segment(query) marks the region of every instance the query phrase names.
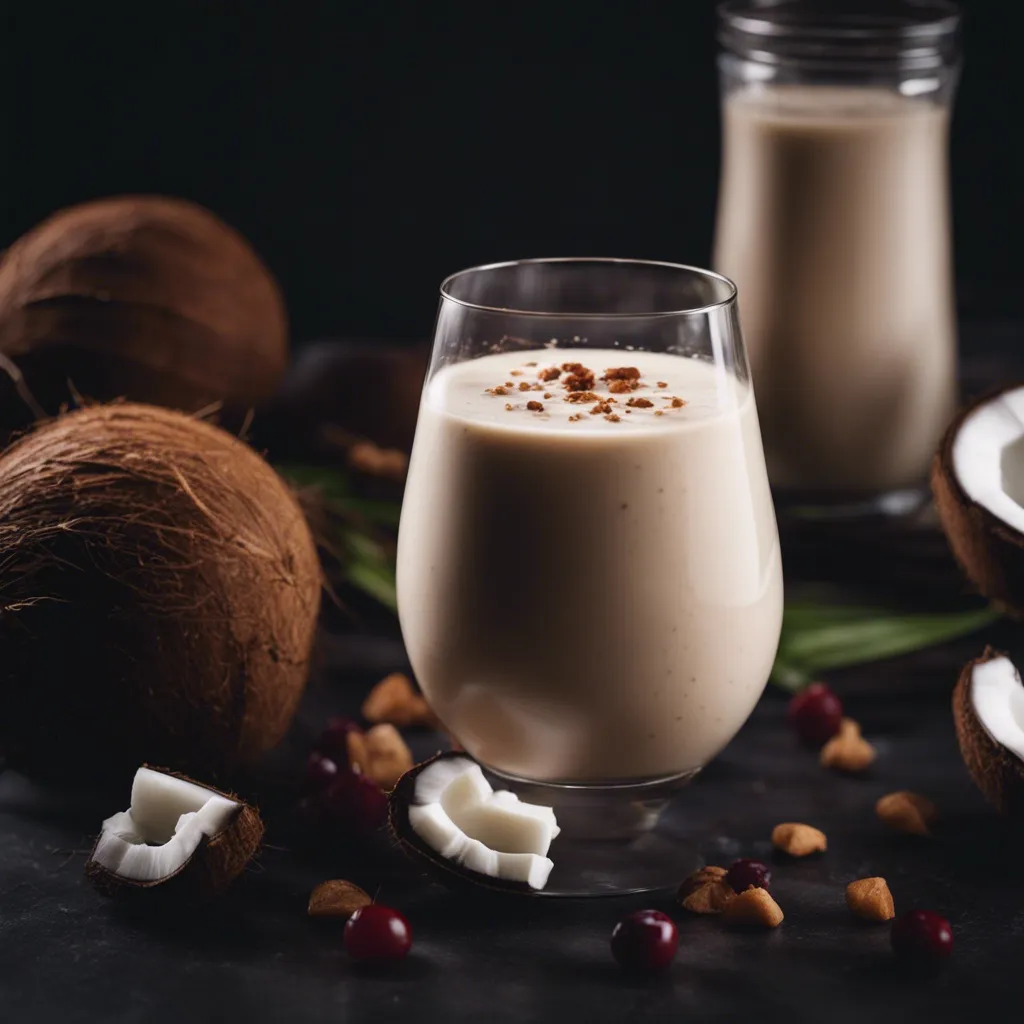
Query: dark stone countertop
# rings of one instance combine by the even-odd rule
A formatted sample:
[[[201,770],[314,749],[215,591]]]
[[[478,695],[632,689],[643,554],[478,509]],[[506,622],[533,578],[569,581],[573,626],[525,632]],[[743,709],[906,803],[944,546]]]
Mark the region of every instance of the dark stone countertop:
[[[471,1021],[673,1019],[779,1021],[954,1020],[1000,1006],[1017,988],[1010,966],[1024,951],[1024,886],[1018,869],[1021,846],[984,804],[966,776],[956,748],[947,695],[960,667],[987,639],[980,635],[951,646],[869,668],[835,674],[834,682],[880,752],[876,765],[865,777],[847,778],[822,770],[784,727],[785,696],[770,690],[741,734],[680,798],[680,821],[711,863],[741,855],[768,855],[767,838],[776,822],[801,819],[821,827],[830,839],[825,856],[775,865],[773,891],[787,918],[770,934],[728,933],[717,920],[677,914],[682,941],[676,964],[665,978],[640,983],[623,977],[609,956],[608,938],[615,921],[627,911],[650,905],[671,909],[671,898],[651,895],[583,901],[461,897],[417,878],[402,855],[381,842],[362,854],[333,843],[301,841],[282,809],[267,812],[270,844],[239,885],[211,910],[184,921],[134,919],[93,892],[81,874],[92,832],[127,798],[56,797],[9,773],[0,779],[0,1003],[4,1021],[118,1022],[237,1021]],[[308,920],[304,908],[312,886],[328,877],[348,877],[406,913],[415,932],[413,953],[397,969],[377,974],[356,969],[341,949],[340,927]],[[955,933],[955,956],[937,979],[907,978],[894,968],[886,927],[862,925],[850,918],[844,904],[845,882],[870,874],[887,877],[899,909],[933,908],[949,916]],[[946,823],[939,839],[923,840],[891,834],[873,815],[877,797],[898,788],[917,789],[938,801]],[[297,759],[327,711],[352,708],[369,676],[354,684],[315,686],[281,764]],[[424,755],[439,744],[435,736],[419,735],[416,752]],[[381,647],[383,659],[402,657],[399,649]],[[267,784],[268,807],[284,808]],[[1005,645],[1010,628],[990,630]]]
[[[968,778],[957,752],[948,699],[960,667],[989,640],[1013,650],[1021,633],[1006,623],[953,645],[829,676],[880,752],[876,765],[864,777],[847,778],[822,770],[784,727],[785,695],[770,689],[736,740],[679,799],[679,821],[712,863],[743,854],[766,855],[770,829],[781,820],[806,820],[827,832],[830,850],[822,857],[775,865],[774,891],[787,920],[769,935],[726,932],[717,920],[679,914],[681,950],[669,974],[652,982],[625,979],[610,958],[607,938],[618,917],[642,906],[672,907],[670,896],[571,901],[457,896],[420,878],[383,838],[367,850],[302,836],[288,814],[289,779],[326,715],[355,708],[368,685],[404,660],[396,638],[323,636],[320,668],[289,740],[249,789],[267,811],[268,846],[240,884],[208,912],[182,920],[137,919],[95,894],[81,871],[101,818],[127,805],[128,779],[123,794],[56,794],[9,772],[0,777],[0,1019],[12,1022],[261,1022],[378,1021],[667,1020],[812,1022],[958,1021],[1011,1007],[1018,992],[1014,968],[1024,951],[1024,885],[1019,866],[1024,843],[988,809]],[[376,974],[355,968],[341,949],[340,927],[308,920],[304,907],[313,884],[330,877],[348,877],[406,913],[414,930],[414,952],[397,969]],[[844,884],[867,874],[887,877],[899,910],[930,907],[950,917],[957,945],[947,969],[935,978],[909,978],[895,968],[886,928],[855,923],[844,908]],[[872,812],[878,796],[905,787],[935,798],[944,816],[942,832],[931,841],[888,833]],[[975,347],[982,354],[1007,350],[1017,333],[1007,326]],[[438,736],[413,736],[417,755],[438,748]]]

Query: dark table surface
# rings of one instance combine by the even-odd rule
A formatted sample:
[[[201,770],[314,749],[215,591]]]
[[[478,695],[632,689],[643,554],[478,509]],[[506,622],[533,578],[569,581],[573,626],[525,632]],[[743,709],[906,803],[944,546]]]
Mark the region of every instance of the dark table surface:
[[[1010,1008],[1018,992],[1017,962],[1024,953],[1024,842],[986,806],[962,768],[949,709],[949,694],[961,666],[990,640],[1013,651],[1024,635],[1005,622],[966,640],[888,662],[835,673],[830,679],[879,751],[878,761],[863,777],[844,777],[821,770],[784,727],[785,695],[770,689],[739,736],[684,794],[678,809],[684,830],[713,864],[741,855],[770,856],[768,835],[780,820],[808,821],[827,832],[830,850],[822,857],[775,865],[774,893],[787,917],[779,929],[765,935],[727,932],[716,919],[677,914],[682,944],[670,973],[652,982],[623,978],[609,956],[608,938],[615,921],[629,910],[651,905],[672,911],[669,895],[573,901],[458,896],[419,877],[383,837],[366,848],[313,837],[295,828],[288,806],[295,769],[327,714],[354,710],[369,685],[405,660],[394,630],[324,631],[319,666],[291,736],[250,787],[267,812],[269,844],[238,886],[206,912],[181,919],[141,919],[100,898],[87,884],[81,870],[101,819],[127,805],[128,780],[123,795],[47,791],[10,772],[0,776],[0,1020],[15,1022],[337,1021],[473,1021],[674,1019],[777,1021],[954,1021]],[[312,886],[331,877],[348,877],[406,913],[414,930],[414,951],[397,969],[381,973],[359,970],[343,954],[339,926],[309,920],[304,909]],[[850,918],[844,904],[845,883],[870,874],[887,877],[898,909],[931,908],[950,917],[957,945],[947,969],[934,978],[907,977],[894,967],[886,926],[861,925]],[[930,841],[891,834],[873,815],[878,796],[903,787],[927,794],[939,804],[944,819],[940,834]],[[965,330],[969,391],[1013,374],[1014,326]],[[416,754],[425,755],[442,745],[440,736],[411,734]]]

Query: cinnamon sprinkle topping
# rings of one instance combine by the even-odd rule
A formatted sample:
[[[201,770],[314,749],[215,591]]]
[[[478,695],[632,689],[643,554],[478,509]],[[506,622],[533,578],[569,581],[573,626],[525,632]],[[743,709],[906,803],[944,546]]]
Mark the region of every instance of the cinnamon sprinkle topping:
[[[600,379],[607,384],[607,395],[595,391],[595,371],[578,362],[567,362],[557,366],[553,365],[539,369],[535,375],[541,383],[523,380],[515,384],[511,381],[484,390],[488,395],[506,395],[509,391],[542,393],[544,399],[550,401],[557,396],[544,388],[543,383],[559,380],[565,391],[563,401],[576,405],[589,404],[589,415],[603,415],[606,420],[613,423],[620,422],[622,417],[612,408],[619,401],[613,395],[624,395],[651,386],[642,382],[639,369],[632,366],[611,367],[606,369]],[[634,409],[652,409],[654,402],[647,398],[630,395],[624,402],[623,414],[632,414]],[[653,409],[653,416],[662,416],[671,409],[681,408],[687,404],[685,400],[671,395],[663,395],[667,404],[664,409]],[[546,409],[540,400],[530,400],[524,404],[529,412],[539,413]],[[573,412],[567,417],[570,423],[584,419],[583,412]],[[513,377],[523,377],[524,369],[512,369],[507,372]],[[507,402],[504,407],[509,411],[524,407]],[[669,385],[667,381],[656,381],[658,389],[667,389]],[[529,362],[522,365],[529,368],[537,367],[537,362]]]
[[[583,373],[572,373],[567,376],[562,383],[566,390],[576,392],[589,390],[593,388],[595,383],[595,377],[593,371],[583,368]]]

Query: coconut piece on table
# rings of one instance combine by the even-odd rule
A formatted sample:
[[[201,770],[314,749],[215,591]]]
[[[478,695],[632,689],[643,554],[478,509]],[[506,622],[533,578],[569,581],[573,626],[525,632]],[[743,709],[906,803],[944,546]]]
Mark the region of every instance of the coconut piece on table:
[[[106,818],[85,870],[88,878],[106,896],[122,896],[160,888],[188,901],[204,901],[222,893],[242,872],[259,849],[264,827],[256,810],[239,799],[174,773],[144,766],[135,773],[129,809]]]
[[[1019,671],[1006,654],[987,647],[982,656],[966,664],[953,693],[953,713],[960,750],[971,777],[990,803],[1003,813],[1014,815],[1024,814],[1024,689]]]
[[[391,826],[407,853],[449,883],[468,882],[503,891],[533,892],[545,888],[554,862],[546,855],[560,831],[552,809],[522,802],[511,791],[494,791],[478,765],[463,754],[445,753],[413,768],[402,777],[390,799]]]
[[[981,593],[1018,618],[1024,616],[1024,386],[1014,386],[981,399],[963,410],[948,428],[932,466],[931,483],[941,524],[956,558]]]

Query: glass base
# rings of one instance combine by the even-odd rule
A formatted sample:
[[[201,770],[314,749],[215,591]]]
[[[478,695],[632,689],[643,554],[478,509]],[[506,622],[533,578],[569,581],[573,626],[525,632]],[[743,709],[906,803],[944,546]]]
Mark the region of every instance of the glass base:
[[[595,897],[674,889],[703,862],[696,845],[681,838],[663,823],[663,812],[699,770],[640,783],[621,783],[589,785],[541,783],[508,775],[482,765],[494,787],[512,790],[524,801],[554,808],[561,832],[549,852],[554,865],[547,887],[536,894],[549,897]]]

